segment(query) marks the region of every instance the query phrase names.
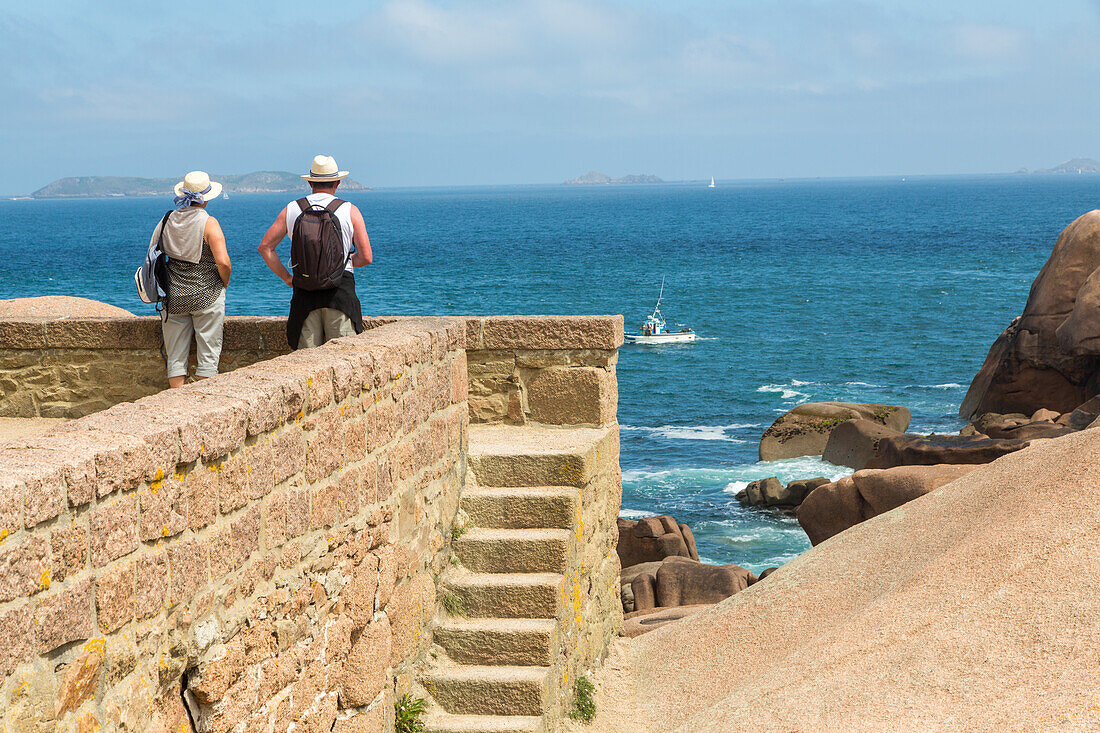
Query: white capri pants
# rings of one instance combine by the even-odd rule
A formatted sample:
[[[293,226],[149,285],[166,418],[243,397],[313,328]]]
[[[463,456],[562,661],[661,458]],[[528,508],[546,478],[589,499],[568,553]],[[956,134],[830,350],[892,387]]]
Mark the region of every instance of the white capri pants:
[[[222,345],[225,304],[225,289],[208,309],[184,314],[167,314],[161,325],[165,349],[167,372],[169,378],[187,375],[191,342],[193,336],[196,343],[197,369],[195,377],[209,377],[217,375]]]

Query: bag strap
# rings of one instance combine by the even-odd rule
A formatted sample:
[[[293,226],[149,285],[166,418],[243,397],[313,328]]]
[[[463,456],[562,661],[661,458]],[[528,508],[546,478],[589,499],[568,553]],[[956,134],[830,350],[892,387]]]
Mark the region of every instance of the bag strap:
[[[300,208],[300,211],[304,213],[305,211],[309,209],[312,205],[305,196],[296,201]]]
[[[325,208],[328,212],[334,215],[336,214],[337,209],[345,203],[345,201],[338,198],[334,198]]]
[[[157,243],[157,247],[163,251],[162,245],[161,247],[164,234],[164,230],[167,223],[168,219],[172,212],[172,210],[167,211],[162,218],[160,225],[160,230],[158,236]]]

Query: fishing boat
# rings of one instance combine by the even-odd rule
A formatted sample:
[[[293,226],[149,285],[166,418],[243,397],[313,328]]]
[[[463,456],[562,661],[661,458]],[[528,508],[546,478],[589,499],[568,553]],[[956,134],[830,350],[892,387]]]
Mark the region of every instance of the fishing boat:
[[[710,182],[708,186],[708,188],[716,188],[715,180],[712,175]]]
[[[629,343],[652,345],[693,342],[697,339],[695,332],[688,328],[677,331],[669,332],[666,328],[666,322],[659,309],[663,297],[664,277],[662,281],[659,297],[653,313],[644,320],[638,333],[624,333],[625,340]]]

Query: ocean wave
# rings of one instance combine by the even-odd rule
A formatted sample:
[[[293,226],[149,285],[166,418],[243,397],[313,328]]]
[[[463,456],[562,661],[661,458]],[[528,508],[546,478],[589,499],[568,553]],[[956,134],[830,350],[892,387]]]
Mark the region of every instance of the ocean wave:
[[[619,517],[629,519],[639,519],[654,516],[658,516],[660,515],[650,511],[644,510],[624,509],[620,509]]]
[[[794,389],[797,386],[805,386],[809,383],[792,380],[791,384],[768,384],[758,387],[756,391],[762,393],[775,393],[780,394],[781,398],[785,400],[793,400],[797,398],[810,398],[807,393]]]
[[[845,386],[851,386],[873,388],[882,388],[882,385],[873,384],[861,381],[849,381],[844,383]]]
[[[685,426],[667,425],[655,427],[620,425],[620,431],[642,433],[656,437],[673,440],[689,440],[722,441],[741,444],[749,441],[728,435],[727,431],[761,427],[757,424],[745,423],[738,423],[721,426]]]
[[[785,483],[796,480],[822,476],[834,480],[852,474],[852,469],[831,464],[814,455],[768,462],[760,462],[727,467],[681,467],[666,469],[627,469],[622,472],[623,483],[636,491],[644,491],[647,486],[658,486],[674,488],[703,487],[728,493],[735,493],[745,486],[734,488],[737,484],[775,476]]]

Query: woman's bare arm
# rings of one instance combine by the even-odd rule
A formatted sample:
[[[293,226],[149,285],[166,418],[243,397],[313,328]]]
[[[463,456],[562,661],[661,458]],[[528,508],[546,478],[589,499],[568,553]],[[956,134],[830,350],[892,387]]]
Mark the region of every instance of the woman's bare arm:
[[[209,217],[204,227],[204,238],[212,253],[223,285],[228,286],[231,273],[231,264],[224,235],[219,223],[214,217]]]

